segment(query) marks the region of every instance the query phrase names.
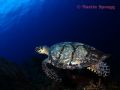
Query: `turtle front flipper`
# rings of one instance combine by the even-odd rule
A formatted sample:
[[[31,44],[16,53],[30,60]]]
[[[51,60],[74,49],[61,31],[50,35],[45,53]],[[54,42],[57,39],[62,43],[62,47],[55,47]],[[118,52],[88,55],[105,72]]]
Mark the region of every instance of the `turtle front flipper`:
[[[100,62],[94,65],[92,65],[89,67],[86,68],[93,72],[99,75],[100,76],[104,76],[102,77],[108,76],[109,72],[110,74],[110,69],[108,65],[107,67],[107,64],[103,62]]]
[[[46,75],[50,78],[58,82],[61,82],[62,80],[57,74],[54,69],[48,67],[47,64],[50,64],[49,60],[48,59],[48,58],[42,62],[42,68]]]

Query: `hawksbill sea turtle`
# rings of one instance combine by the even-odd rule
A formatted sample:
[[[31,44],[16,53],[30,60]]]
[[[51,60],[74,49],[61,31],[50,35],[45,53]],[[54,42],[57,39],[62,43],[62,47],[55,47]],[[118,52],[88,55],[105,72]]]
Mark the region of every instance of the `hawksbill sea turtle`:
[[[42,63],[42,67],[47,76],[57,81],[61,81],[62,80],[53,69],[51,69],[46,65],[49,64],[57,68],[63,69],[67,69],[71,70],[78,69],[86,68],[91,71],[95,73],[100,76],[103,76],[104,77],[108,75],[109,72],[110,74],[110,69],[108,65],[107,67],[107,64],[103,62],[105,59],[109,57],[109,55],[104,53],[103,52],[96,49],[95,48],[85,44],[77,42],[60,42],[62,43],[58,43],[53,45],[49,48],[48,46],[42,46],[36,47],[35,51],[40,54],[44,54],[48,55],[48,59],[47,57]]]

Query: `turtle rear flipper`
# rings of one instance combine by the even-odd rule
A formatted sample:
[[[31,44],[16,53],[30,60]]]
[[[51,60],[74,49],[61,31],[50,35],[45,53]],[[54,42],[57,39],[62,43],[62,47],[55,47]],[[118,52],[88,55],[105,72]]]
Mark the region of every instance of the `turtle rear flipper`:
[[[110,74],[110,69],[108,65],[107,67],[107,64],[103,62],[100,62],[94,65],[92,65],[89,67],[86,68],[88,69],[93,72],[94,72],[100,76],[104,76],[102,77],[108,76],[109,72]]]
[[[62,80],[57,74],[55,71],[55,70],[52,69],[47,66],[48,63],[49,65],[48,58],[46,61],[45,59],[42,63],[42,68],[46,75],[50,78],[58,82],[61,82]]]

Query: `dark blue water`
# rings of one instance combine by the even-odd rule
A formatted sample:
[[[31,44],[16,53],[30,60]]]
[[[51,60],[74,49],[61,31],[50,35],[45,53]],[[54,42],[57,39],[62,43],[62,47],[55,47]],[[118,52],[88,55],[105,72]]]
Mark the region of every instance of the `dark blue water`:
[[[119,55],[120,47],[119,41],[120,43],[120,21],[119,16],[120,18],[119,6],[117,2],[118,1],[111,1],[113,0],[108,1],[99,0],[94,1],[84,0],[86,1],[80,0],[34,0],[34,2],[31,1],[33,0],[21,0],[18,2],[15,0],[11,0],[11,2],[8,0],[5,2],[4,0],[0,5],[8,5],[13,8],[9,9],[5,6],[0,6],[2,8],[0,12],[0,21],[1,19],[0,26],[0,56],[19,64],[30,60],[34,57],[39,57],[39,56],[35,51],[35,47],[41,45],[46,45],[50,46],[56,43],[67,41],[80,42],[88,44],[95,47],[100,50],[107,53],[111,54],[111,56],[108,62],[112,67],[117,74],[117,70],[119,67],[120,59]],[[117,6],[117,9],[113,11],[109,10],[78,10],[76,7],[77,4],[106,4],[107,1],[110,4],[113,4]],[[19,6],[14,6],[13,3],[17,5]]]

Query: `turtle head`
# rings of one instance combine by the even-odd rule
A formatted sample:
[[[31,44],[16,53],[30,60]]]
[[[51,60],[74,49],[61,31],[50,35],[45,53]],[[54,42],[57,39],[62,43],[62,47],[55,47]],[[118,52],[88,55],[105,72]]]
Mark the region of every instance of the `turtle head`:
[[[38,46],[40,47],[36,47],[35,50],[36,52],[40,54],[44,54],[48,55],[49,53],[49,48],[46,46]]]

